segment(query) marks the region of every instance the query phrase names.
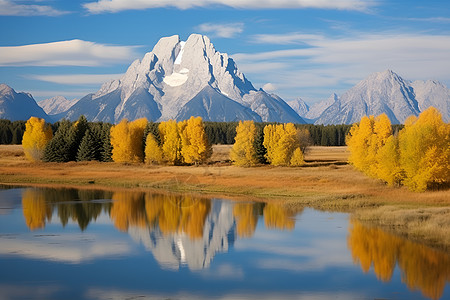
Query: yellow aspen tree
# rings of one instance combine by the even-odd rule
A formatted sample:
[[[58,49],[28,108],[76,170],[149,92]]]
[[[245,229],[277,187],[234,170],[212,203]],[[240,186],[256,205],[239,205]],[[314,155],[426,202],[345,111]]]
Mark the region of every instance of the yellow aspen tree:
[[[144,157],[143,142],[145,128],[148,122],[145,118],[130,122],[126,119],[124,119],[118,124],[112,127],[111,128],[111,144],[113,148],[112,153],[112,159],[116,162],[127,162],[129,163],[142,162]]]
[[[181,162],[181,138],[179,133],[179,129],[176,121],[172,120],[160,123],[159,128],[161,138],[162,146],[163,159],[171,164],[177,164]]]
[[[303,153],[301,153],[300,140],[300,133],[291,122],[286,124],[274,125],[267,125],[264,129],[264,140],[263,144],[267,150],[267,159],[270,164],[277,166],[286,166],[291,165],[298,166],[303,164]]]
[[[53,133],[50,125],[46,124],[44,119],[37,118],[32,116],[26,123],[26,129],[23,136],[22,144],[26,158],[31,161],[39,161],[42,159],[45,147],[53,137]]]
[[[134,121],[130,123],[131,146],[131,150],[133,154],[132,162],[143,162],[144,160],[144,133],[148,123],[148,121],[146,118],[142,118]]]
[[[349,134],[347,137],[347,144],[349,152],[350,152],[349,161],[357,170],[361,171],[366,174],[370,173],[369,172],[370,164],[374,162],[374,156],[368,154],[370,145],[372,141],[373,130],[374,122],[374,117],[372,116],[369,117],[363,116],[359,124],[355,123],[350,130]]]
[[[399,150],[398,137],[391,135],[387,139],[384,145],[378,150],[376,158],[377,164],[377,177],[382,180],[386,182],[390,186],[399,186],[403,179],[403,173],[402,169],[400,165],[400,155]]]
[[[240,121],[238,126],[236,128],[236,133],[235,142],[232,148],[230,153],[230,157],[234,164],[238,166],[252,166],[257,164],[258,162],[255,145],[256,135],[257,134],[256,127],[253,121]]]
[[[450,124],[444,123],[441,115],[437,109],[431,107],[420,114],[418,118],[412,118],[408,119],[403,130],[399,133],[400,163],[405,172],[404,184],[414,191],[424,191],[429,187],[436,184],[448,183],[450,176]]]
[[[379,178],[378,172],[380,168],[380,166],[383,162],[379,160],[378,154],[381,148],[385,145],[387,140],[392,134],[392,128],[390,120],[386,114],[381,114],[374,119],[373,134],[370,140],[367,158],[369,162],[368,173],[371,177]]]
[[[202,119],[201,117],[191,117],[190,119],[179,123],[179,127],[181,139],[181,153],[185,162],[189,164],[195,163],[196,164],[204,162],[210,157],[211,153],[211,147],[208,141],[205,131]]]
[[[145,163],[147,164],[162,163],[163,161],[163,155],[162,150],[156,139],[152,133],[148,133],[146,140],[145,153]]]

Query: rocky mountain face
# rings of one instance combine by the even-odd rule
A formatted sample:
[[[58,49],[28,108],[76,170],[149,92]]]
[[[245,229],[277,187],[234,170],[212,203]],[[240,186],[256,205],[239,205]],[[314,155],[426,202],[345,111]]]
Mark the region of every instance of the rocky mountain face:
[[[31,116],[42,118],[50,122],[51,120],[49,116],[45,113],[43,109],[39,106],[31,95],[31,94],[21,92],[17,93],[14,89],[5,84],[0,84],[0,119],[7,119],[12,121],[23,120],[28,120]]]
[[[448,122],[449,116],[450,90],[438,82],[434,81],[417,81],[412,83],[402,78],[391,70],[372,74],[339,97],[330,98],[328,103],[325,102],[320,105],[322,109],[326,107],[320,115],[315,119],[315,124],[351,124],[359,121],[364,115],[372,115],[376,116],[385,113],[390,119],[393,124],[403,123],[409,116],[413,115],[417,116],[422,111],[431,106],[438,108],[441,112],[444,120]],[[312,116],[310,111],[304,117]]]
[[[43,100],[37,103],[48,115],[56,115],[64,112],[71,108],[78,100],[78,99],[69,100],[62,96],[55,96],[55,97]]]
[[[125,117],[131,120],[143,117],[153,121],[162,121],[170,119],[182,120],[194,116],[201,116],[204,120],[215,121],[225,121],[248,120],[271,122],[287,122],[304,123],[301,117],[280,98],[275,95],[271,95],[262,90],[257,91],[253,86],[238,69],[235,63],[227,54],[216,51],[213,45],[206,36],[193,34],[184,43],[177,35],[160,39],[151,52],[147,53],[142,60],[137,60],[132,63],[123,78],[105,83],[97,93],[83,97],[65,113],[60,116],[75,120],[79,115],[83,114],[90,120],[116,123]]]

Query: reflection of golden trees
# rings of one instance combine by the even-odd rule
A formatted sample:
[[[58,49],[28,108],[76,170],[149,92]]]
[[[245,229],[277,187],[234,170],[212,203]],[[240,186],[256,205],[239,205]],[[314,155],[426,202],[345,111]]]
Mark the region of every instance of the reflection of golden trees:
[[[30,230],[33,230],[45,227],[46,220],[50,220],[52,215],[52,210],[50,206],[46,202],[46,198],[44,193],[37,190],[31,189],[26,189],[22,195],[22,205],[24,217],[27,225]]]
[[[355,263],[359,262],[366,273],[373,264],[374,271],[378,278],[384,281],[390,280],[394,269],[397,263],[402,273],[402,279],[410,289],[420,289],[424,295],[432,299],[439,299],[442,295],[446,282],[450,281],[450,255],[412,242],[387,233],[377,228],[369,228],[352,219],[348,243]]]
[[[295,225],[295,213],[290,212],[286,210],[285,206],[275,203],[267,203],[264,209],[264,214],[265,226],[268,228],[273,228],[283,230],[290,230],[294,229]]]
[[[255,204],[251,203],[238,203],[234,205],[233,214],[236,220],[237,233],[239,237],[249,237],[253,236],[257,223],[258,219],[258,215],[255,209]]]
[[[116,227],[117,228],[122,231],[127,231],[130,225],[131,226],[145,227],[147,223],[145,213],[143,197],[143,193],[132,192],[130,191],[123,192],[117,192],[113,194],[112,198],[114,202],[111,208],[110,215]]]
[[[188,196],[181,196],[158,194],[146,194],[131,192],[120,192],[113,195],[114,202],[111,211],[111,216],[116,227],[120,230],[127,231],[129,226],[146,227],[149,225],[158,226],[163,234],[180,233],[186,233],[190,238],[194,239],[203,237],[203,230],[205,221],[211,206],[210,201],[206,199],[200,199]]]

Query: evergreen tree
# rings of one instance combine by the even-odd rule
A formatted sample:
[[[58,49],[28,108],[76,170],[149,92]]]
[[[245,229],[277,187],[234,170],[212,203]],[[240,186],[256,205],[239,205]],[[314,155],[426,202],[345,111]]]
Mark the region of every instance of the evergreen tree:
[[[102,140],[101,139],[101,125],[97,124],[90,124],[90,129],[87,129],[85,134],[81,141],[77,154],[77,161],[90,161],[94,160],[101,161]]]
[[[55,135],[47,145],[44,150],[43,160],[47,162],[66,162],[70,160],[69,151],[70,153],[70,146],[68,142],[68,138],[72,125],[71,121],[65,120],[61,120],[58,125],[58,129],[55,134]]]
[[[112,162],[112,147],[110,137],[110,132],[112,125],[108,123],[104,123],[100,126],[102,126],[101,133],[101,140],[100,161],[105,162]]]
[[[255,145],[256,155],[258,162],[262,164],[266,164],[267,162],[266,156],[267,154],[267,150],[263,144],[264,140],[264,129],[262,125],[262,124],[257,126],[257,134],[255,140]]]

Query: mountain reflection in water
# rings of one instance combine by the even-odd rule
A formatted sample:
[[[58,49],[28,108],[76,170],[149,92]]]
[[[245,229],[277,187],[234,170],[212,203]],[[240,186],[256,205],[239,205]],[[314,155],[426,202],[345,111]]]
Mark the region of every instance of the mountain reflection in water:
[[[22,194],[22,208],[26,224],[30,230],[44,228],[47,222],[58,217],[63,227],[70,221],[77,223],[80,229],[84,230],[103,213],[108,216],[118,231],[126,232],[136,241],[142,244],[146,250],[151,252],[162,268],[176,270],[185,265],[194,270],[209,268],[216,253],[228,252],[237,239],[250,238],[254,235],[259,221],[263,217],[265,227],[269,229],[294,230],[296,218],[302,213],[302,208],[292,209],[275,202],[238,202],[215,200],[188,195],[161,194],[126,191],[113,192],[69,189],[46,189],[26,188]],[[402,280],[410,290],[420,290],[424,296],[433,299],[440,299],[450,278],[450,256],[446,253],[415,243],[375,228],[368,227],[355,220],[351,220],[347,242],[353,260],[366,274],[373,266],[373,271],[380,281],[390,282],[397,265],[401,273]]]

